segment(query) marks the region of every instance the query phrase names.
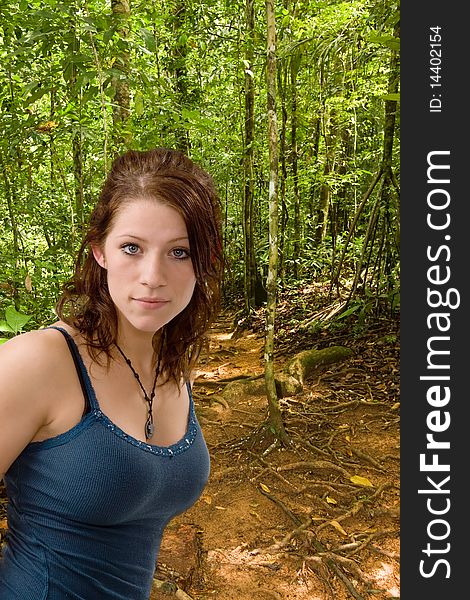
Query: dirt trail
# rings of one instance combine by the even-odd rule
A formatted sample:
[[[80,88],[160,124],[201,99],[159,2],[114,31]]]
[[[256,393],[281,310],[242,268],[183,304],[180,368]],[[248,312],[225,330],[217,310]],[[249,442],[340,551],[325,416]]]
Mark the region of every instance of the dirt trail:
[[[307,382],[301,394],[281,400],[281,405],[292,444],[290,448],[268,448],[259,437],[250,435],[258,431],[266,416],[266,398],[262,396],[237,397],[225,403],[217,396],[223,388],[221,381],[240,376],[262,374],[263,339],[261,334],[247,332],[238,339],[231,338],[231,315],[225,315],[211,333],[210,356],[201,364],[194,390],[196,409],[211,455],[211,476],[205,492],[195,505],[171,524],[164,538],[156,576],[179,583],[179,597],[200,600],[309,600],[390,599],[399,597],[399,423],[397,395],[397,337],[378,334],[361,340],[355,349],[355,357],[324,372],[317,380]],[[152,600],[170,598],[168,594],[155,591]]]

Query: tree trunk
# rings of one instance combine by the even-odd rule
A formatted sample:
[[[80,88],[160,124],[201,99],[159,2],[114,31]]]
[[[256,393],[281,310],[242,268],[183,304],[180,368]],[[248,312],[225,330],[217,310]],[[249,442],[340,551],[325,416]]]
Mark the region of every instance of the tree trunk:
[[[327,231],[331,191],[330,185],[328,181],[330,173],[334,170],[335,156],[335,151],[336,129],[332,115],[325,117],[325,131],[324,135],[325,143],[325,160],[323,172],[323,178],[320,190],[319,206],[318,206],[315,231],[315,242],[316,246],[320,246],[324,241]]]
[[[14,208],[14,199],[15,195],[14,190],[11,189],[10,181],[8,176],[7,167],[2,154],[0,154],[0,165],[4,181],[5,196],[7,203],[8,211],[13,237],[13,254],[16,260],[17,269],[20,261],[20,246],[19,248],[20,233],[18,229]],[[19,292],[16,279],[6,282],[1,282],[10,286],[16,310],[19,310]]]
[[[297,130],[298,117],[297,106],[297,75],[300,63],[300,54],[295,54],[291,57],[290,64],[291,86],[292,112],[291,119],[291,157],[292,179],[294,198],[294,245],[293,249],[294,257],[294,264],[293,271],[294,279],[298,280],[299,274],[300,242],[301,238],[301,222],[300,197],[298,183],[298,153]]]
[[[330,173],[331,167],[327,156],[326,158],[323,173],[323,177],[324,179],[321,185],[320,191],[319,204],[317,212],[316,226],[315,231],[315,244],[318,248],[324,240],[326,234],[328,221],[330,198],[330,188],[326,180]]]
[[[282,288],[285,280],[285,270],[286,246],[288,214],[288,210],[286,201],[287,167],[286,156],[287,152],[286,139],[288,115],[286,103],[286,94],[287,70],[285,67],[282,72],[278,70],[279,93],[281,101],[281,120],[280,143],[280,165],[281,169],[280,188],[281,217],[280,226],[279,251],[279,260],[278,277]]]
[[[316,183],[316,179],[312,178],[309,188],[308,205],[308,209],[309,217],[306,224],[306,228],[310,237],[315,238],[315,229],[316,223],[314,219],[314,216],[316,212],[315,207]],[[319,147],[321,135],[321,121],[319,117],[315,117],[314,122],[313,132],[312,149],[310,159],[312,167],[318,162],[319,152]]]
[[[172,68],[177,101],[182,114],[183,109],[188,103],[188,74],[186,64],[186,59],[188,50],[183,28],[186,16],[186,9],[185,0],[177,0],[173,12],[172,18],[174,37],[175,42],[172,51]],[[180,125],[175,126],[176,148],[187,154],[190,148],[190,142],[188,130]]]
[[[83,175],[82,152],[82,137],[80,121],[82,104],[81,97],[81,88],[77,86],[78,71],[76,63],[72,61],[68,83],[68,91],[71,103],[76,101],[78,106],[78,117],[73,116],[74,126],[75,131],[72,137],[72,151],[73,165],[74,187],[74,210],[71,216],[71,244],[74,245],[75,239],[77,232],[77,227],[82,223],[83,215]],[[70,23],[70,43],[68,48],[70,57],[77,56],[80,52],[80,41],[77,35],[77,27],[75,19],[72,19]],[[51,111],[53,106],[53,95],[51,98]],[[51,154],[52,152],[52,132],[51,134]]]
[[[113,77],[112,85],[115,91],[113,113],[113,134],[115,148],[118,152],[123,146],[129,147],[131,140],[131,134],[127,129],[127,124],[130,114],[130,93],[127,78],[129,71],[129,58],[128,43],[130,12],[130,4],[129,0],[111,0],[112,18],[118,34],[123,45],[123,49],[115,57],[114,68],[122,72],[122,78]]]
[[[244,197],[243,212],[245,265],[245,311],[248,316],[256,305],[255,291],[256,281],[256,262],[254,250],[253,214],[254,192],[254,129],[255,125],[254,118],[254,102],[255,98],[253,64],[254,9],[254,0],[246,0],[245,16],[246,20],[245,59],[245,136],[244,159]]]
[[[265,376],[269,413],[269,426],[274,435],[282,442],[287,442],[287,435],[285,431],[278,399],[275,380],[273,357],[277,293],[278,229],[278,134],[276,104],[276,26],[274,8],[274,0],[266,0],[267,30],[267,94],[268,128],[269,160],[270,169],[269,184],[269,264],[267,282],[266,335],[265,346]]]

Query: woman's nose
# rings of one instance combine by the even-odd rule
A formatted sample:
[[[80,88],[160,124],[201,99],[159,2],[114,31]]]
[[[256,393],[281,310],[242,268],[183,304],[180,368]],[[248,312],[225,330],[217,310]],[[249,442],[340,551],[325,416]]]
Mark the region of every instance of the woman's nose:
[[[148,255],[142,262],[141,283],[153,288],[166,285],[167,281],[166,271],[164,257]]]

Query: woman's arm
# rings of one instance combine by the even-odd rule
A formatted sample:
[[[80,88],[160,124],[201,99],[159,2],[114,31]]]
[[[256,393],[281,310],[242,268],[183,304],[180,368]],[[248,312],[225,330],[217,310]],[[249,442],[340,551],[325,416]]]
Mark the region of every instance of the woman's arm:
[[[1,479],[16,458],[31,441],[42,427],[48,423],[51,406],[50,395],[52,380],[51,365],[55,364],[51,357],[51,345],[52,337],[41,331],[33,331],[15,337],[0,346],[0,477]]]

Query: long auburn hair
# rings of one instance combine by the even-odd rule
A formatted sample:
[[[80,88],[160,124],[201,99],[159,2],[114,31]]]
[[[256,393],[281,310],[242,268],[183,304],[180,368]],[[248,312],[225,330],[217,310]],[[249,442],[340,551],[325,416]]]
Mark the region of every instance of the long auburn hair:
[[[185,309],[153,335],[153,346],[160,370],[166,380],[172,379],[179,383],[182,377],[187,380],[207,340],[205,334],[216,316],[220,303],[220,290],[223,259],[221,232],[220,202],[212,177],[179,151],[165,148],[157,148],[145,151],[130,150],[115,159],[102,189],[98,202],[91,215],[86,233],[79,249],[72,279],[66,283],[56,306],[56,312],[63,321],[74,327],[83,335],[91,356],[96,361],[103,351],[109,363],[112,357],[111,349],[117,340],[118,326],[117,312],[108,290],[106,270],[99,266],[91,252],[91,244],[102,247],[120,207],[137,199],[150,199],[176,209],[184,219],[187,229],[196,283],[191,301]]]

